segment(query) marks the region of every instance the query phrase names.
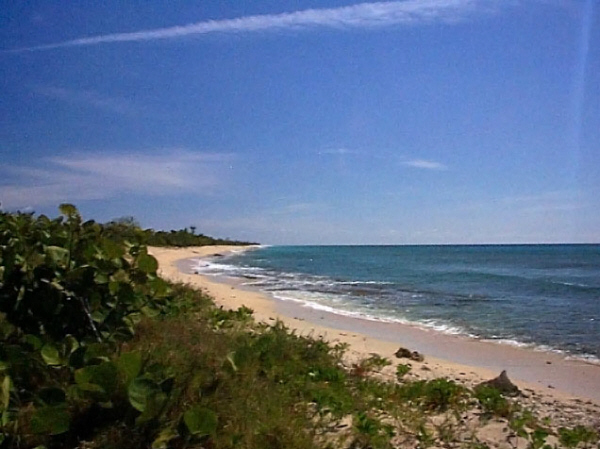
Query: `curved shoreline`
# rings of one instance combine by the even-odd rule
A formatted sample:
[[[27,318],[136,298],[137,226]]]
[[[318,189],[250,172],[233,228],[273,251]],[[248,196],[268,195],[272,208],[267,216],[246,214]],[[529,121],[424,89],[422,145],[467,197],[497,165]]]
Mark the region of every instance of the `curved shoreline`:
[[[218,246],[177,249],[167,248],[150,248],[150,252],[159,260],[160,274],[172,281],[183,282],[205,291],[214,298],[217,305],[227,308],[236,308],[244,305],[254,310],[255,320],[270,323],[279,320],[296,333],[324,338],[333,343],[339,342],[350,344],[348,356],[356,361],[373,353],[389,358],[394,364],[407,362],[395,358],[393,354],[400,345],[425,354],[426,359],[424,363],[411,362],[414,376],[420,378],[446,377],[457,380],[469,386],[496,376],[504,369],[519,387],[535,397],[537,402],[560,401],[561,403],[585,400],[600,406],[600,366],[580,360],[570,360],[560,354],[510,346],[461,336],[444,334],[408,324],[377,322],[313,309],[291,301],[278,300],[267,294],[242,285],[234,280],[216,279],[192,273],[189,260],[252,248]],[[594,412],[600,414],[600,407]]]
[[[306,301],[293,298],[283,298],[275,294],[269,292],[256,289],[266,295],[270,296],[274,301],[285,303],[296,304],[303,309],[307,308],[317,313],[329,314],[349,319],[377,323],[384,325],[395,326],[405,326],[427,332],[432,332],[440,335],[462,339],[470,341],[472,340],[485,343],[550,355],[556,355],[564,359],[591,365],[600,366],[600,359],[594,356],[581,356],[570,353],[566,351],[542,345],[524,343],[517,340],[507,339],[497,339],[480,336],[461,331],[448,331],[437,326],[416,321],[388,318],[381,318],[374,315],[367,315],[359,313],[353,313],[341,309],[337,311],[334,307],[322,306],[317,307],[309,301]],[[242,284],[239,288],[253,288],[252,285]],[[231,280],[224,279],[223,282],[231,284]]]

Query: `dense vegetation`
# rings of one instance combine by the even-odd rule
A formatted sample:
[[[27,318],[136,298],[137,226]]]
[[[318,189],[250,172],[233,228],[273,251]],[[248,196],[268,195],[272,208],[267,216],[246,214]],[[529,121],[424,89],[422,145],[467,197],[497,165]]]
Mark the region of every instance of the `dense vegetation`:
[[[156,275],[157,262],[137,239],[123,240],[94,222],[83,222],[74,206],[62,205],[62,217],[53,220],[28,214],[0,214],[0,448],[188,448],[311,448],[316,447],[373,448],[447,446],[485,448],[475,434],[465,436],[460,427],[462,412],[476,406],[483,419],[504,418],[518,443],[518,436],[531,447],[542,447],[549,432],[531,413],[491,388],[472,391],[447,379],[411,382],[405,380],[411,366],[397,365],[397,382],[381,382],[372,375],[390,363],[377,355],[346,367],[343,358],[345,348],[293,334],[278,322],[272,326],[254,323],[251,310],[224,311],[215,307],[210,298],[186,287],[170,285]],[[566,448],[596,442],[597,434],[586,427],[564,428],[557,437]]]
[[[142,229],[133,217],[123,217],[101,225],[103,233],[106,237],[118,242],[126,241],[153,246],[171,246],[178,247],[197,246],[220,245],[249,245],[255,243],[242,241],[215,238],[196,233],[196,228],[193,226],[179,230],[163,231],[156,231],[152,229]]]

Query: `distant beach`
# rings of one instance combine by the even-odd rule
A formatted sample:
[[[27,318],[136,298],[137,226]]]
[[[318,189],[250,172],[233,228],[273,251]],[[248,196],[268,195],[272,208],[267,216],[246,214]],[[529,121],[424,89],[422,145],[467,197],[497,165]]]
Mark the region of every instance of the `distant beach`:
[[[405,324],[379,322],[335,314],[307,307],[292,301],[281,301],[244,284],[242,279],[209,276],[196,274],[194,269],[200,259],[208,263],[233,252],[242,251],[256,247],[237,247],[216,246],[179,249],[151,248],[151,252],[159,261],[161,275],[170,280],[189,284],[204,291],[214,298],[217,305],[234,309],[243,305],[254,310],[255,320],[273,324],[277,319],[299,334],[323,338],[333,343],[339,342],[349,344],[348,358],[358,360],[375,353],[388,358],[396,364],[407,362],[395,358],[394,353],[400,346],[421,352],[425,355],[425,362],[409,362],[414,365],[412,372],[414,377],[426,379],[441,377],[451,378],[470,386],[496,376],[505,369],[516,384],[534,398],[536,404],[559,403],[574,406],[588,400],[589,413],[600,414],[600,366],[580,360],[570,359],[559,353],[545,352],[482,341],[462,336],[450,335]]]

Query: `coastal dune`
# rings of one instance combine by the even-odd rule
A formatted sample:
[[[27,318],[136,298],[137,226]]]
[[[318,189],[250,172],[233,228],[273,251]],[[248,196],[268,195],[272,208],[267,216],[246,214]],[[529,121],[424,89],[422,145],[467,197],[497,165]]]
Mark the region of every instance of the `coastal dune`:
[[[193,267],[198,259],[250,249],[253,247],[211,246],[183,248],[149,248],[149,252],[159,261],[159,274],[170,281],[184,283],[203,291],[213,298],[217,305],[230,310],[245,306],[253,310],[256,321],[270,324],[279,321],[298,334],[324,339],[333,344],[344,343],[349,345],[346,360],[349,365],[374,354],[387,358],[394,363],[382,371],[382,375],[392,377],[398,363],[410,363],[412,367],[409,377],[415,379],[448,378],[470,387],[495,377],[503,370],[507,370],[509,377],[525,394],[525,401],[548,416],[560,419],[566,413],[600,417],[600,366],[580,360],[571,360],[560,354],[538,351],[458,336],[449,335],[404,324],[379,322],[329,313],[309,308],[293,302],[277,300],[266,294],[243,286],[241,280],[216,278],[194,273]],[[400,346],[424,354],[425,358],[422,362],[399,359],[393,356]]]

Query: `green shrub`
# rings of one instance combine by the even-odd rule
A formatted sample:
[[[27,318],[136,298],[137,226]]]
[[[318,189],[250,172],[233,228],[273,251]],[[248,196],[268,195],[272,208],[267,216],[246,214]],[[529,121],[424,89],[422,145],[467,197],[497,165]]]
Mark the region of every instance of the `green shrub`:
[[[354,428],[356,435],[350,447],[355,449],[364,448],[391,448],[391,439],[395,434],[392,426],[384,424],[378,419],[364,412],[359,412],[354,418]]]
[[[579,445],[582,444],[587,447],[589,445],[598,442],[599,437],[597,432],[584,426],[577,426],[571,429],[565,428],[559,428],[559,440],[561,444],[568,448],[575,448]]]
[[[440,378],[428,381],[418,381],[409,383],[401,386],[399,390],[399,396],[403,399],[422,406],[427,410],[438,411],[444,411],[452,407],[460,408],[464,407],[467,396],[468,398],[467,390],[463,387],[450,380]]]
[[[497,416],[506,418],[510,416],[511,412],[511,406],[508,400],[503,396],[499,390],[489,386],[483,385],[475,388],[475,396],[486,413]]]
[[[404,376],[410,372],[412,368],[410,365],[406,364],[398,364],[396,370],[396,377],[398,381],[399,381],[403,380]]]
[[[353,365],[353,373],[357,376],[362,377],[366,376],[374,371],[378,371],[387,366],[391,365],[389,359],[382,357],[377,354],[373,354],[368,357],[362,360],[358,363]]]
[[[170,288],[156,273],[158,263],[143,246],[121,242],[117,243],[105,237],[100,226],[92,221],[83,222],[76,207],[64,203],[60,208],[63,217],[51,220],[44,216],[36,218],[31,214],[0,214],[0,379],[2,385],[1,428],[2,440],[8,445],[17,444],[23,447],[42,444],[48,447],[63,446],[88,435],[91,430],[83,417],[95,417],[99,423],[109,416],[117,417],[130,416],[142,427],[161,416],[169,394],[168,378],[161,378],[157,384],[142,371],[142,363],[137,355],[117,354],[119,346],[134,335],[136,325],[144,316],[155,317],[168,311],[172,299]]]

